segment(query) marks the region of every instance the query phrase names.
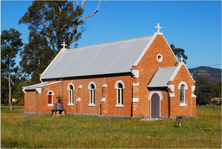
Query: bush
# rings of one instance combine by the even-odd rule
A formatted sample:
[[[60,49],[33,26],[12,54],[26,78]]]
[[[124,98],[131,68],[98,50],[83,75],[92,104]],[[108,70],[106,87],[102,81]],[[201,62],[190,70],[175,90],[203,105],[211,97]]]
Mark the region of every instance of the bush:
[[[217,105],[218,103],[218,101],[216,100],[212,100],[211,103],[214,103],[212,104]]]
[[[58,103],[61,103],[62,99],[62,96],[60,95],[59,94],[56,98],[58,99]]]

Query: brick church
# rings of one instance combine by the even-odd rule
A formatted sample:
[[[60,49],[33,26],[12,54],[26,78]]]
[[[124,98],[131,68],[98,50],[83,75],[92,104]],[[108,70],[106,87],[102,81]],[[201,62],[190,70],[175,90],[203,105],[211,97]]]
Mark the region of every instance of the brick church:
[[[161,29],[158,23],[157,30],[153,35],[125,40],[118,41],[83,47],[71,49],[66,49],[64,42],[61,50],[40,76],[41,83],[22,88],[25,94],[25,99],[24,114],[29,115],[34,115],[51,114],[54,108],[54,104],[58,102],[57,97],[59,94],[62,98],[63,108],[66,110],[66,114],[81,115],[95,115],[103,117],[130,117],[134,118],[138,117],[157,118],[170,117],[172,118],[181,115],[191,117],[196,116],[196,97],[194,94],[195,86],[195,82],[188,70],[182,59],[178,61],[160,29]]]

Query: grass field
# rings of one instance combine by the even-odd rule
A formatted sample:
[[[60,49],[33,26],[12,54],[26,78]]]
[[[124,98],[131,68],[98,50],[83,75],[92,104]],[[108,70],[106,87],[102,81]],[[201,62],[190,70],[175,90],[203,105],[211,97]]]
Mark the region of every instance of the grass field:
[[[203,148],[221,148],[221,105],[214,108],[210,106],[205,106],[203,109],[202,106],[197,107],[197,114],[200,115],[199,118],[185,118],[180,129],[178,126],[178,122],[176,120],[168,119],[157,121],[140,121],[140,119],[116,118],[105,118],[91,117],[67,115],[63,116],[54,116],[50,115],[36,116],[27,116],[23,115],[24,109],[23,107],[13,107],[13,111],[11,112],[8,107],[2,106],[1,109],[1,148],[9,148],[13,147],[22,148],[38,148],[42,147],[47,148],[52,148],[56,147],[63,148],[108,148],[112,147],[119,148],[165,148],[163,147],[172,148]]]

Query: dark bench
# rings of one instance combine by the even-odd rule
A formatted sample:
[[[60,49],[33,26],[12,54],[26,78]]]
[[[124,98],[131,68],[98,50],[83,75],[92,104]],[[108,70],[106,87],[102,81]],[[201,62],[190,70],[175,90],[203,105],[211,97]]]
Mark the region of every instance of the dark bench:
[[[54,112],[56,114],[57,111],[59,111],[59,115],[60,113],[61,115],[64,110],[66,114],[66,110],[64,109],[55,109],[51,110],[53,115]]]

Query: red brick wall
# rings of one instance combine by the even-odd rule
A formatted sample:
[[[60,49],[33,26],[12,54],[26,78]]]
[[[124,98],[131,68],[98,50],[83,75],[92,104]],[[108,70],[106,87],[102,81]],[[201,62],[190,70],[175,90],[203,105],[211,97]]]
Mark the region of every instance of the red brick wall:
[[[149,91],[147,88],[148,85],[158,68],[159,67],[167,67],[174,66],[174,62],[178,62],[172,51],[168,45],[166,41],[163,36],[158,35],[154,40],[147,51],[142,58],[137,66],[132,68],[134,70],[139,70],[139,78],[135,79],[134,83],[135,83],[139,82],[139,108],[140,114],[139,112],[137,116],[150,116],[150,104],[149,95]],[[160,102],[165,104],[161,104],[161,106],[166,104],[168,99],[165,97],[167,97],[167,93],[163,92],[162,93],[164,97],[163,101]],[[158,62],[157,59],[157,55],[160,54],[164,57],[163,58],[162,62]],[[161,111],[161,116],[166,116],[167,114],[166,113],[168,112],[162,113],[162,112],[167,110],[163,109]]]
[[[175,97],[171,97],[171,117],[174,117],[179,115],[190,116],[196,116],[196,98],[194,97],[192,97],[192,86],[195,86],[195,82],[192,79],[188,71],[185,66],[181,66],[181,67],[176,76],[172,82],[169,82],[170,85],[174,85],[175,91],[170,93],[175,93]],[[185,89],[185,104],[187,104],[187,106],[180,106],[180,89],[178,89],[179,84],[182,80],[183,81],[188,85],[188,89]]]
[[[162,90],[161,92],[163,97],[163,100],[161,100],[161,115],[159,116],[164,117],[168,117],[169,116],[168,113],[168,92],[166,90]]]
[[[140,108],[139,104],[140,100],[139,102],[133,102],[132,105],[132,116],[134,117],[138,117],[140,114]],[[133,86],[133,98],[139,98],[139,86],[135,85],[137,86]],[[133,80],[137,80],[135,82],[138,80],[136,78]]]
[[[58,102],[59,101],[55,98],[59,95],[62,95],[62,83],[60,83],[62,82],[58,83],[42,87],[41,94],[38,94],[38,112],[41,113],[51,113],[51,110],[54,109],[54,106],[48,106],[48,95],[47,95],[49,91],[53,91],[54,93],[53,98],[52,96],[53,100],[53,104]]]
[[[77,79],[67,80],[63,80],[63,102],[64,108],[65,108],[67,113],[75,113],[92,114],[100,114],[100,107],[102,96],[102,86],[104,83],[104,79],[102,78],[86,78],[84,79]],[[91,81],[93,81],[94,82],[96,86],[95,93],[95,106],[93,107],[88,106],[88,105],[90,102],[90,93],[88,87],[88,86]],[[74,87],[75,87],[74,92],[74,104],[73,106],[69,106],[68,104],[68,100],[69,100],[67,87],[69,83],[73,83]],[[79,102],[76,101],[79,96],[81,96],[81,101]],[[78,88],[81,84],[82,86],[82,88]],[[77,112],[76,110],[77,108]]]
[[[62,84],[63,84],[63,105],[67,113],[75,113],[103,115],[128,116],[131,116],[131,112],[132,90],[132,79],[131,75],[125,75],[121,76],[101,77],[95,78],[67,79],[62,81],[64,82],[55,84],[44,87],[42,87],[42,92],[39,96],[39,108],[41,107],[38,113],[50,113],[54,107],[48,107],[48,96],[47,94],[49,90],[53,91],[55,95],[53,97],[53,103],[57,102],[56,95],[62,95]],[[123,103],[124,107],[115,107],[117,100],[117,90],[115,87],[115,83],[119,80],[123,80],[125,87],[123,90]],[[88,86],[91,81],[95,82],[96,87],[95,92],[95,106],[87,106],[90,102],[90,94]],[[74,105],[68,105],[68,100],[69,100],[67,87],[70,82],[74,85]],[[103,103],[101,101],[103,97],[106,97],[106,101]],[[75,101],[80,97],[81,101],[79,102]],[[103,87],[104,84],[107,84],[107,87]],[[81,84],[83,88],[78,88]],[[51,82],[50,80],[45,82]]]
[[[102,97],[105,98],[105,102],[104,100],[101,104],[101,115],[107,115],[107,88],[105,85],[102,89]]]
[[[24,103],[24,112],[27,113],[36,113],[36,91],[27,91],[24,95],[25,102]]]
[[[107,115],[124,116],[131,116],[131,112],[132,94],[132,79],[131,75],[128,75],[126,76],[107,77],[106,79],[107,89]],[[118,89],[114,88],[115,84],[118,80],[122,80],[124,83],[125,87],[123,90],[123,103],[124,107],[115,107],[115,106],[117,103],[117,90]]]

